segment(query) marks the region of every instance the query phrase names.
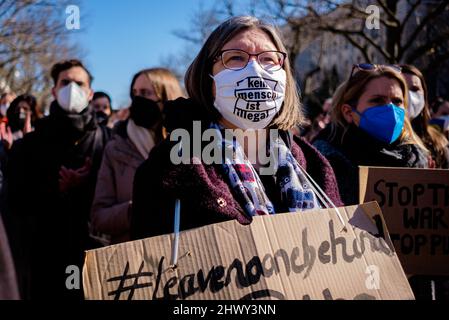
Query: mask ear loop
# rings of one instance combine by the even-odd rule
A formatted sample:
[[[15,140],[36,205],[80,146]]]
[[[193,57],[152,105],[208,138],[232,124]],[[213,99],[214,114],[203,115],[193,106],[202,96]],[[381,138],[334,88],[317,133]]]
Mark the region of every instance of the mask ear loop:
[[[307,178],[311,184],[310,185],[313,191],[318,197],[319,199],[322,203],[327,209],[333,208],[336,212],[339,219],[343,227],[342,231],[347,232],[347,229],[346,224],[339,210],[332,201],[321,188],[313,179],[302,166],[298,163],[298,165],[303,174],[305,174]],[[325,199],[326,201],[323,200]]]

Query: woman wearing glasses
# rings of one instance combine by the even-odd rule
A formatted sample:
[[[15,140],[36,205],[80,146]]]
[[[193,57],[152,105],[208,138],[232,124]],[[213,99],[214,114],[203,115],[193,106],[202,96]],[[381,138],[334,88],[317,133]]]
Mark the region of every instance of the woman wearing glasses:
[[[288,134],[288,130],[302,121],[299,99],[284,45],[273,27],[253,17],[234,17],[224,22],[212,32],[186,73],[185,84],[190,99],[179,99],[166,107],[166,126],[174,137],[176,129],[183,128],[191,133],[190,139],[184,139],[183,144],[176,144],[168,139],[153,149],[148,160],[137,170],[134,182],[133,207],[131,230],[134,239],[174,232],[174,204],[180,199],[181,230],[234,219],[243,224],[250,224],[253,216],[317,208],[323,205],[318,199],[309,174],[327,196],[328,204],[341,205],[336,179],[329,163],[317,150],[304,141]],[[174,164],[172,160],[174,145],[183,154],[192,148],[185,142],[202,139],[196,135],[193,120],[199,120],[202,130],[213,130],[218,136],[216,142],[225,150],[231,150],[231,154],[224,152],[219,157],[220,163],[207,164],[203,159],[194,159],[189,163]],[[251,150],[250,144],[256,147],[256,152],[279,151],[270,153],[277,156],[272,172],[268,170],[262,174],[267,165],[249,157]],[[239,129],[243,132],[254,131],[252,143],[241,145],[226,136],[230,129]],[[268,128],[278,130],[279,137],[268,138]]]
[[[331,115],[331,125],[315,140],[314,144],[326,157],[330,162],[336,174],[342,198],[345,204],[358,204],[358,166],[411,167],[428,168],[428,153],[422,142],[413,131],[406,115],[406,111],[408,104],[408,90],[399,67],[379,65],[362,64],[355,65],[348,81],[339,86],[334,94]]]

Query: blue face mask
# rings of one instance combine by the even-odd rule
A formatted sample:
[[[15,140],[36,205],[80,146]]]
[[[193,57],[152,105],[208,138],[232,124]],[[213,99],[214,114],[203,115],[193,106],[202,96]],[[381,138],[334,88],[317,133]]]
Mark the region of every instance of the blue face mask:
[[[390,104],[371,107],[367,109],[362,113],[360,113],[354,109],[353,111],[360,115],[360,122],[359,127],[373,137],[383,142],[390,144],[397,140],[403,130],[405,113],[404,109],[391,103]]]

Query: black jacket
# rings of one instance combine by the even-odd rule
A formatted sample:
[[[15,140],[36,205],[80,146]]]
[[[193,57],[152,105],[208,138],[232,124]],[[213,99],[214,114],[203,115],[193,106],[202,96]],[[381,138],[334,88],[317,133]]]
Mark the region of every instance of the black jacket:
[[[427,156],[419,146],[412,144],[402,144],[398,141],[391,144],[386,144],[372,137],[367,133],[354,125],[350,125],[348,129],[345,133],[339,128],[334,136],[331,136],[331,131],[329,126],[318,135],[313,144],[330,162],[336,175],[342,200],[347,205],[359,204],[359,177],[358,166],[399,167],[428,168],[428,163]]]
[[[104,147],[110,136],[110,129],[96,125],[93,111],[89,108],[80,115],[68,115],[54,103],[49,117],[43,120],[37,130],[27,135],[13,146],[8,160],[6,197],[8,215],[11,222],[9,229],[11,244],[16,261],[17,271],[22,297],[26,299],[49,299],[75,296],[82,297],[82,290],[67,290],[65,286],[65,270],[68,265],[77,265],[81,271],[84,250],[92,247],[88,234],[88,219],[95,188],[96,178]],[[76,169],[84,165],[87,156],[92,159],[92,165],[87,182],[79,188],[75,188],[63,193],[59,191],[59,172],[62,166],[69,168]]]

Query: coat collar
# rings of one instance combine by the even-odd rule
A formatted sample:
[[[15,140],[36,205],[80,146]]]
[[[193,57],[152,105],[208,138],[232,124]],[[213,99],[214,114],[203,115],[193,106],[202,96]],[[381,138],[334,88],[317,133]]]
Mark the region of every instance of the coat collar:
[[[194,197],[201,209],[222,214],[230,219],[235,219],[243,224],[247,224],[252,221],[252,217],[248,217],[241,206],[235,199],[227,183],[227,179],[222,172],[220,165],[206,165],[198,162],[198,164],[187,164],[171,165],[164,176],[163,185],[164,192],[175,196],[188,201],[192,201],[190,197]],[[317,183],[321,185],[326,192],[326,188],[333,190],[336,185],[332,169],[326,159],[313,147],[301,138],[295,137],[291,142],[291,148],[292,154],[303,168],[308,170],[309,174],[315,178]],[[308,168],[307,163],[316,163]],[[336,205],[341,205],[341,203],[336,203]],[[192,163],[195,159],[191,159]],[[311,173],[309,169],[313,170]]]
[[[236,219],[242,224],[248,224],[252,221],[252,217],[248,217],[241,206],[234,198],[219,165],[191,164],[180,164],[178,165],[172,165],[168,173],[163,182],[163,190],[169,194],[176,195],[185,200],[192,201],[191,197],[194,197],[200,210],[204,210],[218,213],[230,219]]]

